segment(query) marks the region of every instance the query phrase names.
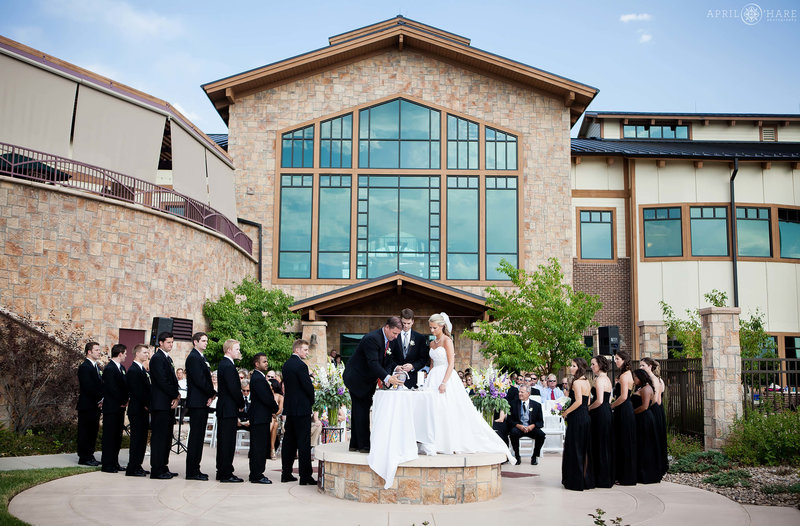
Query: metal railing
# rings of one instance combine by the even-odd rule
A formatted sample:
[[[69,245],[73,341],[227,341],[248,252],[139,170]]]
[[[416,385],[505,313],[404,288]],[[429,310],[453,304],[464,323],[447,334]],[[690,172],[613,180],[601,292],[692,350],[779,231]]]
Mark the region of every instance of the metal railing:
[[[669,429],[673,432],[703,437],[704,433],[703,396],[703,367],[701,358],[676,358],[659,360],[660,374],[665,384],[665,393],[662,403],[665,409]]]
[[[774,358],[742,358],[742,380],[744,391],[744,411],[763,410],[771,411],[789,408],[796,409],[800,404],[800,359]]]
[[[139,205],[171,214],[188,220],[226,236],[252,256],[252,240],[235,224],[221,213],[207,205],[173,190],[156,185],[131,176],[43,152],[0,142],[0,174],[34,181],[47,183],[80,190],[105,197]]]

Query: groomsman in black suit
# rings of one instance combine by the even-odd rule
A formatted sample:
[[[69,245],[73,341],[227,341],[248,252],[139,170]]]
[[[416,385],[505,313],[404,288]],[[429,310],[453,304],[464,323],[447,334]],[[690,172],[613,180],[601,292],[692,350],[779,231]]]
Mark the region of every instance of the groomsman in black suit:
[[[85,350],[86,359],[82,362],[77,371],[79,382],[79,395],[77,405],[78,416],[77,445],[78,461],[79,465],[96,466],[101,465],[94,457],[99,426],[100,415],[103,402],[103,386],[98,362],[101,356],[101,351],[99,343],[91,341],[86,343]]]
[[[265,353],[257,353],[253,358],[254,371],[250,380],[250,402],[249,413],[250,447],[249,466],[250,470],[249,479],[250,483],[271,484],[271,480],[264,475],[267,454],[269,449],[270,435],[270,426],[272,419],[272,415],[278,411],[278,406],[274,398],[271,388],[266,379],[265,373],[268,369],[268,361]]]
[[[119,451],[121,446],[125,409],[128,403],[129,396],[125,375],[126,371],[122,363],[125,359],[127,352],[126,346],[118,343],[111,347],[111,359],[104,369],[103,376],[104,397],[103,414],[103,427],[101,467],[101,471],[108,473],[116,473],[123,469],[119,464]]]
[[[411,309],[406,308],[401,311],[402,330],[399,336],[392,343],[392,360],[398,366],[402,366],[409,376],[405,383],[405,387],[412,388],[417,385],[418,373],[422,368],[428,365],[430,360],[429,351],[428,337],[413,330],[414,314]]]
[[[522,384],[519,388],[519,395],[518,400],[510,400],[510,418],[512,426],[509,434],[518,466],[521,462],[519,447],[520,438],[524,436],[534,439],[534,448],[531,459],[531,465],[537,465],[546,434],[542,431],[543,423],[543,416],[541,404],[530,398],[530,387]]]
[[[354,353],[347,363],[343,376],[344,382],[350,393],[352,402],[350,451],[359,451],[367,454],[370,449],[369,415],[378,381],[382,381],[384,385],[399,385],[401,381],[392,375],[395,365],[389,354],[391,342],[397,338],[403,328],[400,318],[392,315],[383,327],[367,334],[362,338]]]
[[[134,360],[126,374],[126,379],[129,393],[128,416],[130,423],[130,445],[128,465],[126,471],[126,476],[144,477],[150,473],[142,467],[146,449],[149,425],[151,390],[149,375],[143,366],[150,358],[150,347],[140,343],[133,348]]]
[[[213,386],[209,364],[203,355],[208,343],[208,336],[203,332],[198,332],[193,335],[193,348],[186,359],[186,369],[187,391],[186,403],[190,424],[186,462],[186,479],[208,481],[208,475],[201,472],[200,469],[206,428],[208,421],[209,407],[216,395],[216,391]]]
[[[175,374],[173,362],[168,353],[172,350],[174,340],[172,332],[163,332],[158,335],[158,347],[150,360],[151,396],[151,471],[150,478],[155,479],[170,479],[178,474],[169,470],[168,466],[170,449],[172,444],[175,419],[175,409],[178,405],[180,398],[177,378]]]
[[[223,345],[224,355],[217,370],[218,380],[218,397],[216,409],[217,417],[217,443],[216,466],[216,480],[226,483],[233,483],[244,482],[241,478],[234,475],[233,468],[237,427],[237,417],[240,409],[244,407],[244,399],[241,388],[241,382],[234,361],[241,359],[240,344],[237,340],[227,339]]]
[[[284,364],[282,370],[284,393],[283,415],[286,415],[285,430],[281,454],[282,458],[282,469],[281,482],[290,482],[298,479],[291,475],[296,452],[297,454],[300,479],[299,485],[316,485],[316,481],[313,477],[310,437],[312,408],[315,396],[312,382],[309,375],[308,367],[305,362],[309,353],[309,343],[304,340],[296,340],[293,344],[293,353]]]

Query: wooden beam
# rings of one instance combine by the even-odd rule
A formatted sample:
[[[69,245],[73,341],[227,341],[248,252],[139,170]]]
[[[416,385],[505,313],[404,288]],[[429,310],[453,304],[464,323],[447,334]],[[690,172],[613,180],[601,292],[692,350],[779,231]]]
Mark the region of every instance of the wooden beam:
[[[703,122],[703,126],[709,126],[710,121],[708,120],[710,119],[706,119],[701,122]]]
[[[235,96],[233,88],[229,87],[225,89],[225,97],[228,103],[232,105],[233,104],[235,104]]]
[[[404,40],[404,36],[401,34],[400,33],[398,40],[398,50],[401,51],[403,50]]]
[[[786,127],[789,126],[790,122],[791,121],[782,121],[781,125],[782,127]]]
[[[800,162],[792,162],[791,164],[791,168],[792,170],[796,170],[800,169]]]
[[[761,127],[763,125],[763,121],[759,120],[755,121],[753,121],[754,126],[757,127]]]
[[[571,107],[574,102],[575,102],[576,95],[574,91],[570,91],[565,97],[564,104],[567,108]]]
[[[771,169],[771,162],[763,162],[762,161],[761,166],[763,170],[767,170]]]
[[[656,123],[656,119],[651,119],[650,123],[651,125],[655,125]]]
[[[683,124],[683,120],[682,119],[678,119],[677,123],[678,125],[682,125]]]
[[[580,165],[582,161],[582,157],[581,156],[577,156],[573,158],[574,162],[576,165]]]
[[[729,126],[731,127],[735,127],[736,123],[736,120],[730,120],[729,122]]]
[[[317,318],[317,314],[316,310],[312,309],[309,309],[308,313],[309,321],[316,321]]]
[[[403,282],[403,280],[398,278],[396,281],[396,295],[399,296],[402,294]]]
[[[630,119],[626,118],[624,119],[623,120],[623,125],[627,125],[629,124],[629,120]]]
[[[607,166],[611,166],[614,164],[615,158],[613,157],[607,157],[606,160]]]
[[[655,162],[657,162],[657,167],[660,168],[665,168],[666,164],[666,160],[662,159],[659,159]]]
[[[703,167],[703,161],[694,161],[694,167],[697,169],[699,169]]]

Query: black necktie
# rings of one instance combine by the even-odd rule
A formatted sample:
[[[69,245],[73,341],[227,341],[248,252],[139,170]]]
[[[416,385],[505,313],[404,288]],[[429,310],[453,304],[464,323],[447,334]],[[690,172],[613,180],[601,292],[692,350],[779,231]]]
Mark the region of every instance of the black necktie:
[[[96,363],[95,366],[98,376],[98,377],[102,377],[102,372],[100,368],[99,363]]]

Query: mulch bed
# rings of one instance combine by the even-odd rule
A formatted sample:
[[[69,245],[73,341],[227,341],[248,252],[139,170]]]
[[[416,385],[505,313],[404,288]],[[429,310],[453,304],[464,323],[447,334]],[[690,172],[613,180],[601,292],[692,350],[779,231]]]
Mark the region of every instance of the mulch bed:
[[[790,506],[800,509],[800,493],[791,493],[769,494],[764,493],[761,488],[768,484],[784,484],[789,485],[800,482],[800,469],[789,467],[743,467],[743,469],[751,474],[749,481],[751,487],[722,487],[702,482],[709,475],[702,473],[669,473],[662,479],[665,481],[692,486],[720,494],[742,504],[778,506]]]

